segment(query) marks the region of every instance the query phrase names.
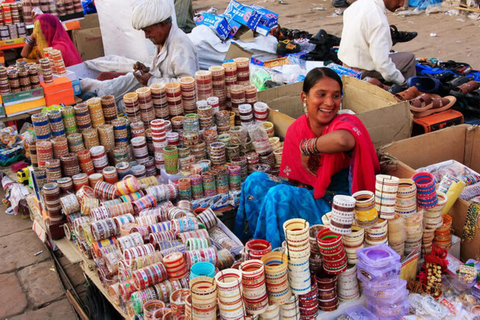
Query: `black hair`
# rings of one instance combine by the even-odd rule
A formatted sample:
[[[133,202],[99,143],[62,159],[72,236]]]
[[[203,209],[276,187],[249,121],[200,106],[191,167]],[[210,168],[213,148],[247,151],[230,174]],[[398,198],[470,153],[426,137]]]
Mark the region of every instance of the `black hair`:
[[[343,95],[343,84],[341,79],[339,75],[333,70],[329,68],[325,67],[320,67],[322,68],[315,68],[308,72],[304,81],[303,86],[303,92],[305,92],[305,94],[308,94],[310,89],[314,86],[317,82],[325,77],[330,78],[338,82],[340,86],[340,91]]]
[[[163,24],[171,24],[172,22],[172,17],[170,17],[161,22]]]

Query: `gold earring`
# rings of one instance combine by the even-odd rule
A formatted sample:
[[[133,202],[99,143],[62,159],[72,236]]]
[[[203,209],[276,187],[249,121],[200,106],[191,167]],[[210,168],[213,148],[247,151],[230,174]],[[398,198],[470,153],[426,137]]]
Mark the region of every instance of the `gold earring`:
[[[307,114],[308,113],[307,106],[306,102],[303,103],[304,113]]]

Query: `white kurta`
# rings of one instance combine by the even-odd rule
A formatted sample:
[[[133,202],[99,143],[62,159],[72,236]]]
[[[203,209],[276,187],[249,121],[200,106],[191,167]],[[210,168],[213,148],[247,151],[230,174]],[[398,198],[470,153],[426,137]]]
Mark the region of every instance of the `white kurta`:
[[[343,28],[338,56],[342,62],[350,67],[379,72],[386,81],[401,84],[405,82],[405,78],[392,61],[389,55],[392,47],[391,33],[390,28],[386,14],[386,8],[383,0],[357,0],[344,11],[343,18]]]
[[[156,48],[156,55],[150,69],[152,76],[148,81],[148,85],[158,82],[166,82],[177,81],[178,78],[186,76],[193,76],[198,69],[198,63],[196,50],[193,44],[184,32],[173,24],[171,30],[164,46]],[[119,111],[124,112],[123,95],[144,86],[134,77],[133,72],[128,74],[111,80],[101,81],[90,79],[82,79],[81,84],[82,92],[96,92],[99,97],[107,95],[114,95]]]

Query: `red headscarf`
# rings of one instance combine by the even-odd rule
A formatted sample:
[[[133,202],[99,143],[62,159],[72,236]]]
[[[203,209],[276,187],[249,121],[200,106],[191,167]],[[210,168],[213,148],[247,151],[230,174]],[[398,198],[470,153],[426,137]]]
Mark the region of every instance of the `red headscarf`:
[[[304,139],[316,138],[315,133],[311,130],[307,116],[303,115],[300,117],[288,128],[283,148],[280,175],[288,178],[314,187],[314,196],[316,199],[323,197],[331,182],[331,177],[335,174],[349,165],[350,169],[351,187],[351,193],[362,190],[366,190],[375,191],[375,174],[379,172],[380,168],[377,156],[372,142],[367,130],[359,118],[353,115],[343,114],[335,117],[328,126],[323,129],[323,135],[336,130],[346,130],[350,132],[355,139],[355,146],[351,153],[351,158],[344,152],[330,154],[322,153],[320,162],[321,164],[316,173],[316,177],[308,173],[302,165],[301,161],[300,142]]]
[[[47,42],[48,46],[61,51],[64,62],[66,67],[77,64],[82,62],[82,59],[73,43],[59,20],[56,16],[49,14],[41,14],[34,19],[39,21],[41,30],[45,40]]]

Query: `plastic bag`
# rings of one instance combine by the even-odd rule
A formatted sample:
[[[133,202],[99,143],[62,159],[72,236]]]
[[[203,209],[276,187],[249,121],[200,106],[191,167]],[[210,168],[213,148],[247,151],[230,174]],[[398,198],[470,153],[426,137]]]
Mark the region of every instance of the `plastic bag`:
[[[420,10],[425,10],[428,6],[443,2],[440,0],[409,0],[409,6],[412,7],[418,8]]]

